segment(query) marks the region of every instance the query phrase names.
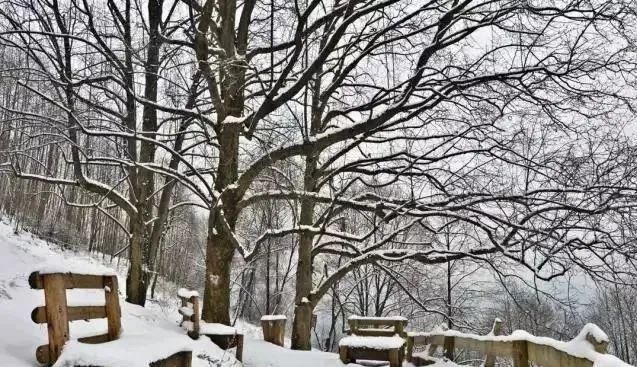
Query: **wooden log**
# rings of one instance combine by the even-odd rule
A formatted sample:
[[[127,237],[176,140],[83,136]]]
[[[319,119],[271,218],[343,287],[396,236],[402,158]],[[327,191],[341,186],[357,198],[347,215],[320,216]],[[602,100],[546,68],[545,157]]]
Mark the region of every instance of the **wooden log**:
[[[494,323],[492,327],[491,334],[495,336],[501,335],[502,330],[502,323],[500,319],[495,319]],[[484,367],[494,367],[496,358],[494,354],[490,353],[487,353],[484,364]]]
[[[67,273],[55,273],[62,276],[64,280],[64,289],[72,289],[76,288],[81,289],[102,289],[104,286],[104,282],[105,278],[111,278],[112,276],[91,275]],[[43,278],[52,274],[41,274],[38,272],[34,272],[29,275],[29,284],[32,289],[44,289],[44,285]]]
[[[90,344],[98,344],[107,342],[112,340],[109,335],[108,332],[107,334],[103,334],[91,336],[80,338],[77,340],[80,342]]]
[[[58,358],[66,341],[69,340],[69,326],[67,312],[67,305],[65,284],[65,280],[63,274],[48,274],[42,276],[45,298],[45,303],[49,345],[48,344],[49,362],[54,363]]]
[[[116,276],[109,277],[104,277],[105,301],[105,307],[107,322],[109,340],[115,340],[119,337],[121,329],[121,311],[119,303],[118,288],[118,281]]]
[[[42,345],[36,348],[36,360],[40,363],[44,365],[51,365],[52,361],[50,359],[49,345]]]
[[[80,320],[85,320],[101,318],[106,318],[106,306],[71,306],[67,308],[67,318],[69,321]],[[47,323],[46,308],[45,306],[41,306],[34,309],[31,314],[31,318],[33,322],[41,324],[43,323]]]

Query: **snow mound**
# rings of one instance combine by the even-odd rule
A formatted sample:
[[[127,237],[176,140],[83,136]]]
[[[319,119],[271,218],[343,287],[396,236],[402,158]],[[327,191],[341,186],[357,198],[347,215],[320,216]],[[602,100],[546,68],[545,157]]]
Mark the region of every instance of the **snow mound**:
[[[148,367],[151,362],[161,360],[179,352],[193,350],[192,343],[187,337],[164,333],[165,334],[144,335],[122,336],[117,340],[105,343],[95,344],[87,344],[72,340],[66,343],[63,352],[53,367],[62,367],[82,365],[96,365],[112,367]]]
[[[198,292],[193,290],[189,290],[185,288],[182,288],[178,289],[178,296],[184,298],[199,297],[199,293]]]

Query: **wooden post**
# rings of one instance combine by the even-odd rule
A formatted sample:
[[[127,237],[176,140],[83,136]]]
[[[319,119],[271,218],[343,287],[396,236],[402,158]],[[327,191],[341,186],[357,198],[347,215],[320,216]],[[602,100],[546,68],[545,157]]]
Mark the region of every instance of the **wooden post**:
[[[190,299],[192,303],[193,313],[192,317],[191,318],[193,325],[192,333],[191,337],[195,339],[198,339],[200,335],[200,318],[199,297],[193,295]]]
[[[119,338],[121,327],[121,312],[119,303],[118,288],[118,281],[116,276],[105,276],[104,279],[105,301],[105,306],[108,329],[108,340],[111,341]]]
[[[448,360],[453,361],[454,355],[455,341],[455,337],[451,336],[445,336],[444,341],[444,355]]]
[[[340,346],[339,349],[339,355],[340,359],[343,364],[347,364],[351,362],[348,355],[348,347],[346,346]]]
[[[388,352],[389,354],[389,366],[392,367],[400,367],[402,362],[400,358],[400,349],[393,349]]]
[[[236,345],[236,359],[241,362],[243,361],[242,354],[243,356],[243,351],[244,337],[242,334],[238,334],[234,336],[237,338]]]
[[[66,291],[64,274],[46,274],[42,276],[44,289],[46,309],[46,315],[49,345],[48,344],[49,359],[49,363],[53,364],[57,360],[61,353],[65,342],[69,340],[69,327],[67,311],[67,306]]]
[[[513,355],[512,353],[513,360],[513,367],[529,367],[529,362],[527,341],[513,341]]]
[[[412,359],[414,342],[414,337],[412,336],[407,336],[407,339],[406,344],[407,342],[406,349],[406,361],[412,363]]]
[[[492,329],[491,334],[495,336],[501,335],[502,330],[502,323],[500,319],[496,318],[493,325]],[[495,356],[491,354],[487,354],[486,359],[485,357],[484,367],[494,367],[496,358],[495,357]]]
[[[266,315],[262,317],[261,321],[264,339],[266,341],[280,346],[284,346],[284,340],[286,319],[285,316],[272,317],[272,315]]]

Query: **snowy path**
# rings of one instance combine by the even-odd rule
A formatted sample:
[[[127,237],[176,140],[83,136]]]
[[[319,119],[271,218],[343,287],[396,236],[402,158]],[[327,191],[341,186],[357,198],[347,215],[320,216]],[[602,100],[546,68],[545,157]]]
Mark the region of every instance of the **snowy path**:
[[[46,324],[38,325],[32,322],[30,315],[33,308],[44,304],[43,291],[31,290],[27,282],[28,275],[35,269],[47,266],[69,266],[75,268],[99,268],[104,266],[99,262],[87,256],[71,252],[64,252],[28,234],[14,235],[11,227],[0,220],[0,306],[0,362],[1,367],[32,367],[39,366],[35,359],[35,350],[40,345],[47,344]],[[193,349],[193,367],[239,366],[233,352],[222,350],[205,338],[194,341],[186,337],[184,332],[177,324],[177,304],[162,307],[153,303],[144,308],[126,303],[123,298],[119,301],[122,308],[122,326],[123,334],[132,335],[150,335],[161,338],[178,338],[179,342],[188,343]],[[336,354],[316,351],[296,351],[279,347],[263,342],[256,327],[244,325],[246,338],[244,348],[244,365],[250,367],[343,367]],[[99,333],[106,330],[105,319],[88,321],[77,321],[71,322],[70,332],[73,339],[84,336]],[[68,290],[69,305],[75,302],[84,302],[100,293],[91,294],[89,290]],[[125,283],[120,273],[120,289]],[[359,365],[351,364],[348,367],[354,367]]]

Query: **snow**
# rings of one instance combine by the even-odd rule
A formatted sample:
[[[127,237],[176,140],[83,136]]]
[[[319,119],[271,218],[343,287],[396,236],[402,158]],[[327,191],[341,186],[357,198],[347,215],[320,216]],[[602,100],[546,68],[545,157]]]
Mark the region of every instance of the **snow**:
[[[179,310],[181,314],[187,317],[191,317],[194,313],[194,311],[192,308],[188,307],[180,307]]]
[[[224,120],[223,119],[222,124],[231,124],[229,125],[236,124],[242,124],[245,122],[246,118],[245,116],[240,117],[232,116],[226,116]]]
[[[268,321],[283,320],[287,320],[287,317],[284,315],[263,315],[260,320],[263,321]]]
[[[154,333],[150,335],[132,335],[124,334],[117,340],[106,343],[96,344],[87,344],[72,340],[65,345],[63,353],[53,367],[63,367],[81,365],[98,365],[112,367],[148,367],[149,363],[166,358],[178,352],[193,350],[192,344],[189,338],[171,333]]]
[[[71,339],[64,348],[63,358],[56,363],[56,367],[88,361],[92,364],[110,367],[148,365],[147,361],[157,357],[162,358],[180,350],[193,350],[193,367],[211,367],[210,361],[218,361],[220,367],[238,366],[233,350],[223,351],[207,338],[191,340],[179,326],[177,309],[178,300],[172,292],[173,307],[160,308],[157,304],[148,302],[146,308],[124,302],[125,274],[119,274],[122,333],[120,339],[111,342],[91,345],[77,342],[77,338],[102,334],[107,330],[106,319],[81,320],[70,322],[69,326]],[[46,324],[35,324],[30,317],[33,309],[44,304],[44,291],[31,289],[28,283],[28,276],[33,271],[43,269],[40,264],[51,264],[60,269],[102,269],[106,267],[84,254],[62,250],[28,234],[13,235],[13,229],[0,219],[0,273],[0,330],[4,331],[0,336],[0,366],[15,367],[40,367],[34,356],[37,347],[48,343]],[[67,294],[68,305],[104,305],[104,289],[68,289]]]
[[[370,349],[383,350],[399,348],[405,344],[405,340],[398,336],[385,337],[371,336],[362,336],[352,335],[342,338],[339,343],[339,346],[343,346],[359,348],[366,348]]]
[[[348,320],[367,321],[371,322],[378,321],[408,321],[408,319],[404,317],[400,316],[393,316],[379,317],[361,316],[353,315],[348,317]]]
[[[199,297],[199,293],[196,291],[192,291],[185,288],[180,288],[178,291],[178,295],[179,297],[188,298],[195,297]]]
[[[70,273],[88,275],[111,276],[117,274],[114,270],[100,264],[94,264],[72,263],[68,264],[54,263],[46,263],[33,269],[41,274]]]
[[[66,345],[61,359],[56,363],[55,367],[65,367],[70,364],[95,364],[113,367],[147,366],[150,360],[162,358],[181,350],[193,350],[193,367],[234,367],[240,365],[234,357],[234,350],[223,351],[205,337],[193,340],[186,336],[184,330],[180,328],[179,301],[174,292],[166,296],[170,302],[161,305],[155,302],[147,302],[146,308],[124,302],[125,269],[116,269],[119,279],[122,332],[120,339],[111,342],[91,345],[77,342],[76,338],[106,333],[106,319],[80,320],[69,323],[71,340]],[[44,291],[29,289],[28,280],[29,273],[44,267],[39,264],[49,264],[57,270],[82,269],[102,273],[105,266],[85,254],[62,250],[28,234],[14,235],[11,227],[0,220],[0,276],[0,331],[0,367],[35,367],[39,365],[35,359],[35,350],[40,345],[47,344],[47,324],[34,324],[30,317],[31,309],[44,304]],[[300,365],[318,367],[344,367],[337,354],[317,351],[295,351],[262,341],[261,328],[238,320],[236,327],[202,323],[202,332],[209,327],[217,334],[224,331],[240,332],[245,335],[244,346],[244,367],[295,367]],[[66,291],[69,305],[104,305],[104,289],[74,289]],[[615,367],[612,355],[598,359],[598,367]],[[432,366],[439,367],[456,367],[454,363],[441,361]],[[284,319],[285,315],[266,315],[266,319]],[[399,338],[388,338],[397,344]],[[349,363],[348,367],[360,366]]]
[[[216,323],[212,323],[200,322],[200,334],[205,335],[234,335],[238,333],[237,329],[234,327],[222,324]]]
[[[607,334],[596,325],[592,323],[587,323],[582,329],[578,335],[575,339],[578,340],[586,340],[587,335],[591,335],[597,343],[609,343],[609,338]]]

